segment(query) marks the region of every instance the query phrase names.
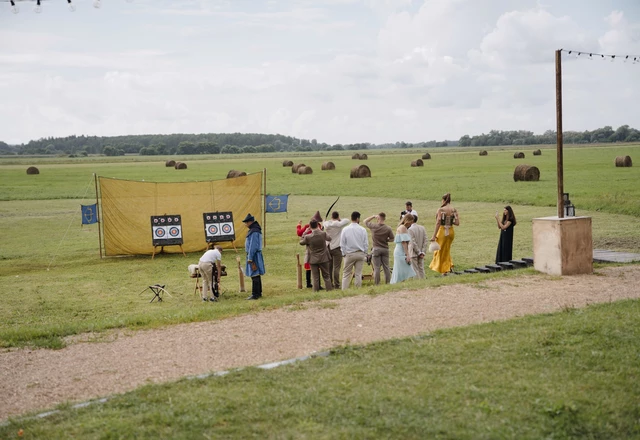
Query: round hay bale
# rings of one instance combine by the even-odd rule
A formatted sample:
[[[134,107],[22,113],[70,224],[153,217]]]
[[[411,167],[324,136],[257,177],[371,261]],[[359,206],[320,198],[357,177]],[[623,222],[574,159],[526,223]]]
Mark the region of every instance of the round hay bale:
[[[424,166],[424,162],[420,159],[418,159],[411,162],[411,167],[420,167]]]
[[[312,174],[313,172],[312,168],[309,166],[302,166],[298,168],[298,174]]]
[[[283,167],[288,167],[293,166],[293,161],[289,160],[285,160],[284,162],[283,160]]]
[[[630,156],[619,156],[617,157],[616,157],[614,162],[616,167],[632,167],[632,160]]]
[[[31,166],[27,168],[26,173],[29,175],[35,175],[39,174],[39,170],[38,168],[34,166]]]
[[[297,173],[299,168],[302,167],[307,166],[303,163],[299,163],[301,164],[293,164],[291,169],[292,171],[292,173]]]
[[[360,159],[360,154],[358,153],[356,153],[352,155],[352,159],[356,159],[356,160]]]
[[[431,155],[429,153],[425,153],[422,155],[422,159],[428,160],[431,159]]]
[[[534,150],[533,153],[534,156],[540,156],[542,153],[540,149],[536,149],[538,150]]]
[[[230,178],[234,178],[238,177],[245,176],[248,174],[244,171],[234,170],[233,169],[229,171],[226,178],[228,179]]]
[[[488,152],[485,150],[483,150],[479,152],[479,155],[482,156],[488,156]]]
[[[168,167],[175,167],[176,163],[174,160],[168,160],[165,162],[165,166]]]
[[[181,170],[183,169],[187,169],[187,164],[182,162],[176,162],[175,165],[175,169]]]
[[[368,160],[368,158],[367,154],[363,153],[361,153],[360,156],[360,160]]]
[[[523,152],[517,152],[515,153],[514,154],[514,159],[521,159],[525,158],[525,156]]]
[[[540,176],[540,172],[537,167],[524,164],[521,164],[516,167],[514,171],[514,181],[539,181]]]
[[[351,169],[350,176],[352,178],[360,178],[371,177],[371,172],[368,166],[364,165],[361,165],[354,167]]]
[[[330,162],[324,162],[321,167],[321,170],[335,170],[335,165],[334,163],[329,161]]]

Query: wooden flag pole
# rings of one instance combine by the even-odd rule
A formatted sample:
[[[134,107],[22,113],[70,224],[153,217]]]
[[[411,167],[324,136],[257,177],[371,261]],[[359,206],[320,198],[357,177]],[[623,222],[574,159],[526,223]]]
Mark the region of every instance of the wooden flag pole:
[[[266,175],[267,171],[266,168],[263,168],[263,247],[266,247],[266,191],[267,193],[266,186]]]
[[[562,80],[561,57],[561,50],[556,50],[555,56],[556,70],[556,108],[557,130],[557,214],[558,218],[564,218],[564,204],[563,195],[564,191],[563,184],[563,144],[562,101]]]
[[[99,245],[99,252],[101,260],[103,258],[102,249],[101,242],[102,244],[101,229],[101,223],[100,219],[99,212],[100,211],[98,201],[99,203],[98,194],[98,188],[97,177],[96,173],[93,173],[94,177],[96,196],[96,217],[98,225]]]

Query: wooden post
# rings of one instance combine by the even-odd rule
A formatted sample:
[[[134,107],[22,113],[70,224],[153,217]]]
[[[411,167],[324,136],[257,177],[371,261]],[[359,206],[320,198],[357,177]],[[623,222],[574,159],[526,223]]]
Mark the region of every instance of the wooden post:
[[[557,131],[557,214],[558,218],[564,218],[564,206],[563,195],[564,191],[563,184],[563,136],[562,113],[562,75],[561,62],[562,50],[556,50],[555,56],[556,66],[556,109]]]
[[[101,232],[101,223],[99,213],[98,192],[98,188],[97,177],[96,173],[93,173],[94,177],[96,196],[96,217],[98,224],[99,246],[99,254],[101,259],[103,257],[102,252],[101,241],[102,243]]]
[[[265,167],[263,170],[263,247],[266,247],[266,191],[267,193],[266,186],[266,173],[267,171]]]

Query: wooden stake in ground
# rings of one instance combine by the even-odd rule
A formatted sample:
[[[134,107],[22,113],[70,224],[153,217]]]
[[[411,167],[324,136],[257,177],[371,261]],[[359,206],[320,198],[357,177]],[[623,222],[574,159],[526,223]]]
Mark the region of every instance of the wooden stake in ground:
[[[239,278],[240,292],[245,292],[244,274],[241,267],[241,260],[239,256],[237,256],[236,259],[238,267],[238,274]]]
[[[298,289],[302,289],[302,267],[300,263],[300,255],[298,254],[296,254],[297,264],[297,287]]]

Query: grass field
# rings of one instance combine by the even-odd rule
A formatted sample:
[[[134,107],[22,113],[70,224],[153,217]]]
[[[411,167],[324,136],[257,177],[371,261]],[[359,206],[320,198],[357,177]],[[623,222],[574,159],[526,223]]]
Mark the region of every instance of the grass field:
[[[0,158],[0,347],[64,347],[66,336],[90,332],[99,340],[102,331],[114,328],[150,328],[177,323],[212,320],[309,301],[352,295],[374,295],[403,288],[416,289],[534,272],[530,270],[500,274],[441,277],[429,272],[427,280],[317,294],[295,288],[295,253],[303,253],[294,231],[298,219],[307,220],[317,209],[323,214],[339,194],[337,209],[345,216],[357,209],[365,216],[386,210],[392,225],[409,198],[429,231],[442,194],[450,191],[462,218],[452,253],[458,270],[493,261],[498,235],[493,214],[508,202],[518,216],[513,255],[520,257],[532,255],[531,219],[556,214],[555,149],[543,149],[542,156],[532,156],[533,147],[523,148],[525,160],[513,160],[513,149],[495,147],[483,158],[473,149],[436,149],[421,169],[408,166],[422,151],[372,151],[366,163],[374,176],[370,179],[349,179],[349,168],[362,162],[350,160],[350,154],[182,157],[189,169],[164,168],[164,158],[135,156],[118,158]],[[557,314],[436,332],[409,339],[335,350],[329,357],[268,371],[250,368],[227,376],[146,387],[112,399],[106,404],[75,411],[63,405],[61,413],[43,420],[17,420],[0,427],[0,438],[14,438],[23,427],[28,438],[354,438],[640,438],[638,403],[639,302],[628,301]],[[196,263],[201,254],[148,256],[99,259],[97,225],[80,227],[79,204],[95,201],[93,175],[148,181],[185,181],[221,179],[231,168],[254,172],[267,168],[267,193],[291,193],[289,212],[267,216],[265,299],[247,302],[239,291],[233,251],[222,254],[230,275],[223,280],[224,301],[204,305],[194,293],[194,281],[187,276],[187,264]],[[640,253],[640,171],[636,168],[614,168],[612,159],[619,155],[639,156],[640,145],[565,148],[565,188],[580,215],[592,216],[594,247]],[[540,168],[541,182],[513,182],[513,170],[520,162]],[[162,303],[149,304],[150,292],[141,292],[151,283],[165,284],[173,296]],[[313,175],[295,175],[281,165],[283,158],[313,166]],[[330,159],[338,170],[321,172],[320,165]],[[24,172],[29,165],[39,166],[40,174],[32,177]]]
[[[63,337],[84,332],[126,327],[136,328],[223,318],[258,309],[273,308],[314,298],[313,294],[295,289],[295,255],[303,251],[294,232],[298,219],[307,220],[317,209],[324,213],[339,194],[341,198],[335,208],[345,216],[356,209],[366,216],[386,210],[393,225],[406,200],[411,198],[423,224],[431,231],[433,215],[444,192],[450,191],[462,218],[453,249],[453,258],[458,270],[493,262],[498,235],[493,214],[508,202],[513,206],[519,221],[515,234],[514,256],[532,256],[531,218],[556,214],[555,151],[549,149],[535,157],[525,148],[526,160],[513,160],[513,150],[493,148],[487,157],[479,157],[476,151],[438,149],[422,168],[410,168],[410,161],[420,157],[420,152],[393,151],[371,152],[366,163],[374,176],[369,179],[349,179],[349,168],[360,163],[345,155],[285,156],[314,167],[313,175],[296,175],[282,165],[283,155],[260,157],[186,157],[187,171],[164,167],[164,159],[144,157],[66,159],[39,159],[13,158],[0,160],[0,287],[0,347],[31,345],[56,348],[64,345]],[[152,260],[147,256],[99,259],[97,225],[80,227],[79,204],[95,201],[94,175],[139,180],[166,181],[223,179],[231,168],[254,172],[267,168],[267,192],[271,194],[291,193],[289,213],[267,215],[265,301],[248,304],[237,290],[238,282],[232,252],[225,252],[223,259],[231,268],[222,285],[226,300],[215,307],[204,308],[194,293],[193,281],[187,277],[186,265],[197,262],[200,252],[185,257],[171,253]],[[639,144],[593,148],[568,148],[565,152],[565,190],[569,192],[579,214],[593,216],[594,247],[640,252],[640,172],[638,168],[613,168],[613,157],[640,152]],[[429,272],[427,281],[410,281],[399,287],[367,285],[364,289],[323,294],[327,297],[360,294],[376,294],[399,288],[419,288],[453,282],[472,282],[474,277],[459,277],[449,281]],[[512,175],[516,165],[525,162],[541,168],[541,182],[513,182]],[[149,284],[165,284],[173,297],[161,305],[148,304],[148,293],[140,294]],[[329,159],[336,163],[337,171],[320,171],[320,164]],[[40,175],[25,175],[28,164],[39,166]]]
[[[640,439],[640,362],[640,301],[626,301],[507,321],[433,332],[411,338],[333,350],[331,355],[266,371],[252,368],[203,379],[187,379],[163,385],[149,385],[80,410],[61,405],[60,412],[43,419],[17,419],[0,428],[0,438],[16,438],[20,429],[24,438],[154,438],[190,439],[197,438],[276,438],[523,439]]]

